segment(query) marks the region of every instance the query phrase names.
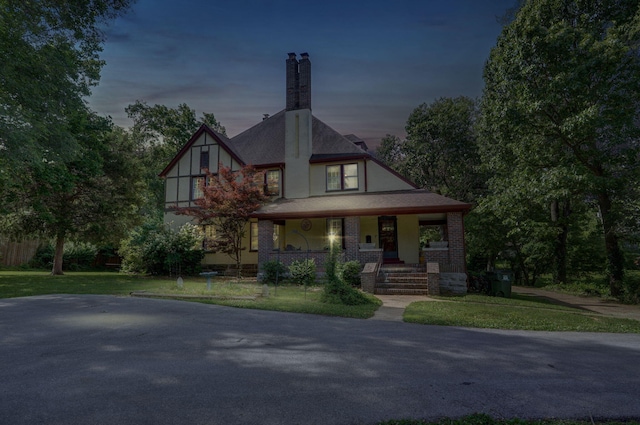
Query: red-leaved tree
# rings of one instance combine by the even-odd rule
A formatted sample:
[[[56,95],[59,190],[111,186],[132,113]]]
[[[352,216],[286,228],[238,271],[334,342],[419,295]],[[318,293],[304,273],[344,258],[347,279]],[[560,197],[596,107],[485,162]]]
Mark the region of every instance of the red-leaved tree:
[[[215,238],[206,240],[207,247],[213,251],[227,254],[236,264],[239,278],[241,274],[241,257],[243,249],[242,243],[251,214],[262,206],[269,198],[264,191],[264,172],[259,172],[251,165],[245,166],[235,172],[229,167],[219,164],[218,173],[214,174],[207,170],[207,176],[201,188],[203,195],[200,199],[195,200],[196,207],[184,207],[175,209],[176,214],[193,216],[199,225],[214,226],[215,230]]]

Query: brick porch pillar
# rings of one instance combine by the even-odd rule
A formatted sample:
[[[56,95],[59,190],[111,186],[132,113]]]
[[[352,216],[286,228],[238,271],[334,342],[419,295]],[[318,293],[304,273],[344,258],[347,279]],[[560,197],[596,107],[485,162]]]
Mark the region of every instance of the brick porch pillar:
[[[359,248],[360,222],[359,217],[347,217],[343,220],[345,220],[345,251],[346,261],[359,260],[358,256]]]
[[[466,265],[464,241],[464,226],[462,213],[458,212],[447,213],[447,230],[449,241],[449,259],[451,266],[463,273],[466,273]]]
[[[273,238],[273,231],[274,225],[273,221],[269,220],[258,220],[258,273],[261,273],[262,265],[270,259],[270,255],[273,250],[274,243]]]

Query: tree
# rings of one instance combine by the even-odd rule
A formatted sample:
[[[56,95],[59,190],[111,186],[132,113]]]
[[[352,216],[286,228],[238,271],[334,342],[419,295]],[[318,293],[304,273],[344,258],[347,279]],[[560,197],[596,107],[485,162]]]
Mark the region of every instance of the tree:
[[[164,182],[158,178],[158,172],[163,169],[201,125],[205,124],[215,131],[226,136],[226,130],[216,119],[212,113],[203,113],[201,118],[197,119],[195,110],[183,103],[176,108],[170,108],[164,105],[157,105],[150,106],[145,102],[139,100],[125,109],[129,117],[133,120],[132,135],[139,143],[139,156],[142,160],[142,164],[145,171],[148,187],[147,198],[148,196],[147,215],[161,216],[164,208]]]
[[[203,196],[195,201],[196,207],[183,207],[174,209],[176,214],[188,215],[193,216],[200,225],[215,226],[215,239],[206,241],[208,248],[227,254],[235,262],[239,278],[241,273],[241,255],[244,248],[242,243],[251,214],[262,206],[269,198],[265,193],[262,182],[264,177],[263,172],[258,172],[251,166],[245,166],[237,171],[232,171],[230,167],[219,164],[217,175],[207,170],[206,185],[202,188]]]
[[[128,10],[133,0],[69,0],[64,2],[52,0],[27,1],[21,0],[0,0],[0,164],[4,170],[15,170],[4,175],[4,180],[16,175],[16,170],[20,170],[24,162],[38,160],[43,151],[59,154],[63,157],[79,148],[69,128],[69,119],[76,111],[84,107],[84,97],[90,95],[90,88],[98,83],[100,70],[104,63],[98,56],[104,37],[105,23]]]
[[[640,57],[637,52],[640,39],[640,10],[638,0],[620,0],[605,2],[593,0],[541,0],[526,2],[519,10],[514,21],[504,28],[485,67],[485,88],[481,110],[484,134],[482,148],[483,159],[496,174],[492,183],[494,188],[510,181],[518,184],[518,190],[556,207],[558,223],[565,225],[560,218],[566,216],[564,209],[572,210],[571,202],[584,202],[592,198],[598,206],[604,236],[608,277],[612,295],[619,296],[624,272],[622,251],[620,247],[622,214],[630,197],[629,188],[637,188],[638,175],[637,162],[639,153],[637,120],[640,103]],[[514,178],[514,172],[527,177]],[[566,229],[559,227],[557,232],[563,233]]]
[[[118,251],[122,258],[122,271],[128,273],[145,273],[155,275],[170,275],[174,273],[182,273],[193,276],[201,270],[201,262],[204,257],[204,252],[202,248],[203,236],[201,229],[189,223],[184,224],[178,231],[173,230],[170,226],[160,221],[147,221],[132,231],[121,243]]]
[[[89,111],[77,112],[70,122],[70,127],[80,147],[74,155],[63,158],[55,153],[44,151],[40,161],[26,164],[21,173],[25,183],[7,188],[6,192],[13,207],[12,211],[4,216],[1,224],[6,232],[24,235],[39,235],[56,239],[52,274],[62,274],[62,263],[64,244],[69,238],[89,241],[117,243],[140,219],[139,210],[142,182],[138,164],[134,155],[135,144],[122,129],[113,129],[110,121]]]
[[[397,171],[403,169],[404,152],[403,147],[403,143],[400,138],[394,135],[387,134],[381,141],[375,152],[375,155],[378,159]]]
[[[475,124],[477,112],[475,100],[462,96],[455,98],[440,98],[430,104],[422,104],[411,113],[406,124],[407,140],[402,144],[403,159],[401,166],[408,177],[419,185],[432,191],[463,201],[473,201],[482,185],[482,177],[478,174],[479,157],[476,137]]]

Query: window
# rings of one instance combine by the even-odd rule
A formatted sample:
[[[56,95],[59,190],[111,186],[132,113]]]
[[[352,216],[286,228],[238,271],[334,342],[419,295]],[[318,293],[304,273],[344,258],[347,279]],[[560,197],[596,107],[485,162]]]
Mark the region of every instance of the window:
[[[357,164],[346,164],[342,166],[343,168],[343,190],[358,190],[358,169]]]
[[[280,227],[282,227],[278,224],[274,223],[273,230],[273,236],[272,234],[273,241],[273,249],[275,250],[280,249]]]
[[[209,169],[209,152],[207,151],[201,151],[200,154],[200,170],[203,171],[206,169]]]
[[[356,190],[358,189],[358,167],[356,163],[350,164],[330,165],[326,167],[327,187],[327,191]]]
[[[327,237],[328,243],[330,246],[332,241],[338,241],[344,250],[345,247],[344,234],[344,219],[340,218],[329,218],[326,225],[327,233]]]
[[[250,251],[258,251],[258,222],[250,222]]]
[[[200,176],[198,177],[192,177],[192,194],[191,199],[194,200],[200,199],[204,197],[203,189],[205,182],[205,178],[204,176]]]
[[[268,170],[265,175],[266,183],[266,191],[267,195],[271,196],[280,197],[280,170]]]
[[[217,234],[216,229],[214,225],[204,225],[203,228],[204,237],[203,244],[203,249],[207,250],[211,247],[213,242],[217,239]]]

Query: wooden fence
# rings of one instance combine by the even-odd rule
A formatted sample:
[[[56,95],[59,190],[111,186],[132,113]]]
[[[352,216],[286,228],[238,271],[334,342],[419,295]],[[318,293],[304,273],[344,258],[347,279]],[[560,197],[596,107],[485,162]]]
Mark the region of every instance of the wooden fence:
[[[40,240],[11,241],[6,239],[0,239],[0,265],[5,266],[19,266],[27,263],[32,260],[41,242]]]

